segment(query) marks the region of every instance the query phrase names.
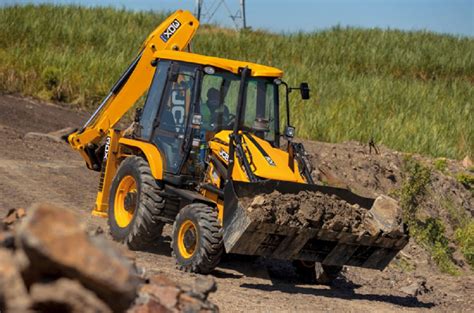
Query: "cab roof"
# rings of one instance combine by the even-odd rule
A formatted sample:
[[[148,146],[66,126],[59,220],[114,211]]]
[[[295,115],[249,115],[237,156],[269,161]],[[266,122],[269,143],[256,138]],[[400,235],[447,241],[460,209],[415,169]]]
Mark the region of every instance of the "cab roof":
[[[212,66],[231,72],[235,74],[239,74],[239,69],[248,66],[251,71],[251,76],[256,77],[274,77],[278,78],[282,76],[284,72],[279,69],[254,63],[249,62],[226,59],[179,51],[167,50],[161,50],[155,52],[154,56],[157,58],[173,60]]]

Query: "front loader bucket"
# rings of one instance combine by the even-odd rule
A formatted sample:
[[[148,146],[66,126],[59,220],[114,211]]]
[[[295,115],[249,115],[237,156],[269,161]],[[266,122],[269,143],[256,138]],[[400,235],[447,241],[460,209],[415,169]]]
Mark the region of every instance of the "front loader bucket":
[[[290,260],[317,261],[325,265],[341,266],[345,265],[362,267],[382,270],[408,242],[409,237],[402,224],[397,226],[404,231],[390,231],[390,219],[387,214],[387,206],[394,205],[399,208],[395,201],[387,197],[376,200],[359,196],[345,189],[325,186],[304,184],[282,181],[268,181],[253,183],[229,181],[226,186],[224,192],[225,201],[223,222],[224,234],[224,245],[227,253],[264,256],[277,259]],[[364,219],[368,220],[367,231],[353,232],[342,230],[336,231],[322,227],[311,225],[303,227],[292,225],[283,225],[275,223],[262,222],[251,218],[248,209],[248,201],[241,200],[260,196],[267,197],[274,191],[284,194],[297,194],[303,191],[317,192],[328,195],[367,210]]]

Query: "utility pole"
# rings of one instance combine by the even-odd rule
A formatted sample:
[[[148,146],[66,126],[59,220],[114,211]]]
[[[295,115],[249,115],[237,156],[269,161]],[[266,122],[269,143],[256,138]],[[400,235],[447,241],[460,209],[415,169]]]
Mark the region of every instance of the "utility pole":
[[[203,0],[196,0],[195,3],[195,12],[196,10],[195,14],[199,22],[201,19],[201,12],[202,4]]]
[[[243,25],[243,29],[246,29],[247,28],[246,23],[246,17],[245,4],[245,0],[240,0],[240,13],[241,11]]]
[[[211,23],[216,13],[220,7],[223,7],[228,14],[234,25],[235,29],[243,29],[247,28],[245,0],[239,0],[237,12],[233,13],[229,5],[227,0],[213,0],[215,1],[207,0],[208,1],[201,0],[195,0],[195,14],[200,22],[205,23]],[[237,4],[238,3],[234,3],[234,9]]]

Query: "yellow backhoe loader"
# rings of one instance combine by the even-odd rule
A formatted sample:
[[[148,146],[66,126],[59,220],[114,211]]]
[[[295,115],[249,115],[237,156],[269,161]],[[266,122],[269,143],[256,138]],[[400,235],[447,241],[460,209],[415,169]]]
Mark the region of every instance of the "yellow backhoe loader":
[[[149,35],[136,57],[83,127],[67,136],[67,142],[82,155],[89,169],[101,172],[98,195],[92,214],[107,218],[113,239],[126,243],[132,249],[143,249],[156,242],[165,224],[173,224],[172,251],[178,265],[183,270],[208,274],[217,266],[223,253],[263,256],[295,261],[301,270],[332,278],[346,265],[383,269],[408,242],[407,231],[391,232],[383,231],[387,226],[386,201],[379,205],[372,199],[361,197],[348,190],[313,184],[311,167],[302,144],[294,143],[295,128],[290,125],[289,95],[292,90],[298,90],[304,100],[309,98],[308,84],[303,83],[297,88],[291,88],[282,80],[283,72],[275,68],[252,63],[194,54],[190,52],[190,43],[200,23],[188,12],[179,10],[170,16]],[[317,224],[297,225],[255,220],[250,214],[256,198],[261,205],[270,194],[294,195],[311,192],[343,201],[351,207],[363,208],[381,226],[374,231],[354,233],[343,229],[326,229]],[[146,99],[142,109],[136,109],[134,122],[126,129],[118,129],[119,121],[145,93]],[[280,93],[285,94],[285,110],[280,110]],[[285,120],[286,124],[280,131],[280,120]]]

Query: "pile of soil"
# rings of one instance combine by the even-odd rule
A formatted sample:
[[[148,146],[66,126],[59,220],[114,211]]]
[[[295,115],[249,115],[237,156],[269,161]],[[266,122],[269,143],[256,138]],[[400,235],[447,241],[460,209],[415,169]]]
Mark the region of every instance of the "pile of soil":
[[[395,151],[381,145],[377,147],[378,151],[371,151],[370,145],[352,141],[339,144],[317,142],[307,140],[303,142],[313,168],[312,177],[315,183],[348,189],[359,195],[372,198],[382,194],[389,195],[399,201],[401,187],[410,177],[405,168],[406,159],[410,158],[430,169],[431,180],[426,187],[426,193],[419,199],[418,218],[422,220],[430,218],[440,219],[445,229],[445,235],[449,241],[452,252],[453,261],[461,271],[471,272],[471,268],[465,259],[455,238],[455,232],[458,226],[460,217],[468,221],[474,217],[474,193],[472,187],[464,185],[456,178],[460,175],[474,175],[473,168],[461,161],[442,158],[435,159],[416,154],[411,154]],[[427,254],[409,260],[410,265],[418,266],[414,260],[424,260],[429,266],[429,271],[439,271],[432,257]],[[445,168],[438,168],[437,163],[443,163]],[[412,246],[418,245],[412,240]]]
[[[339,231],[357,233],[363,231],[363,223],[367,210],[356,204],[353,205],[341,199],[334,195],[328,195],[320,192],[302,191],[297,194],[283,194],[277,191],[264,195],[259,195],[253,198],[242,199],[242,203],[249,213],[249,217],[253,220],[264,223],[269,223],[297,227],[309,227],[320,228],[340,232]]]

